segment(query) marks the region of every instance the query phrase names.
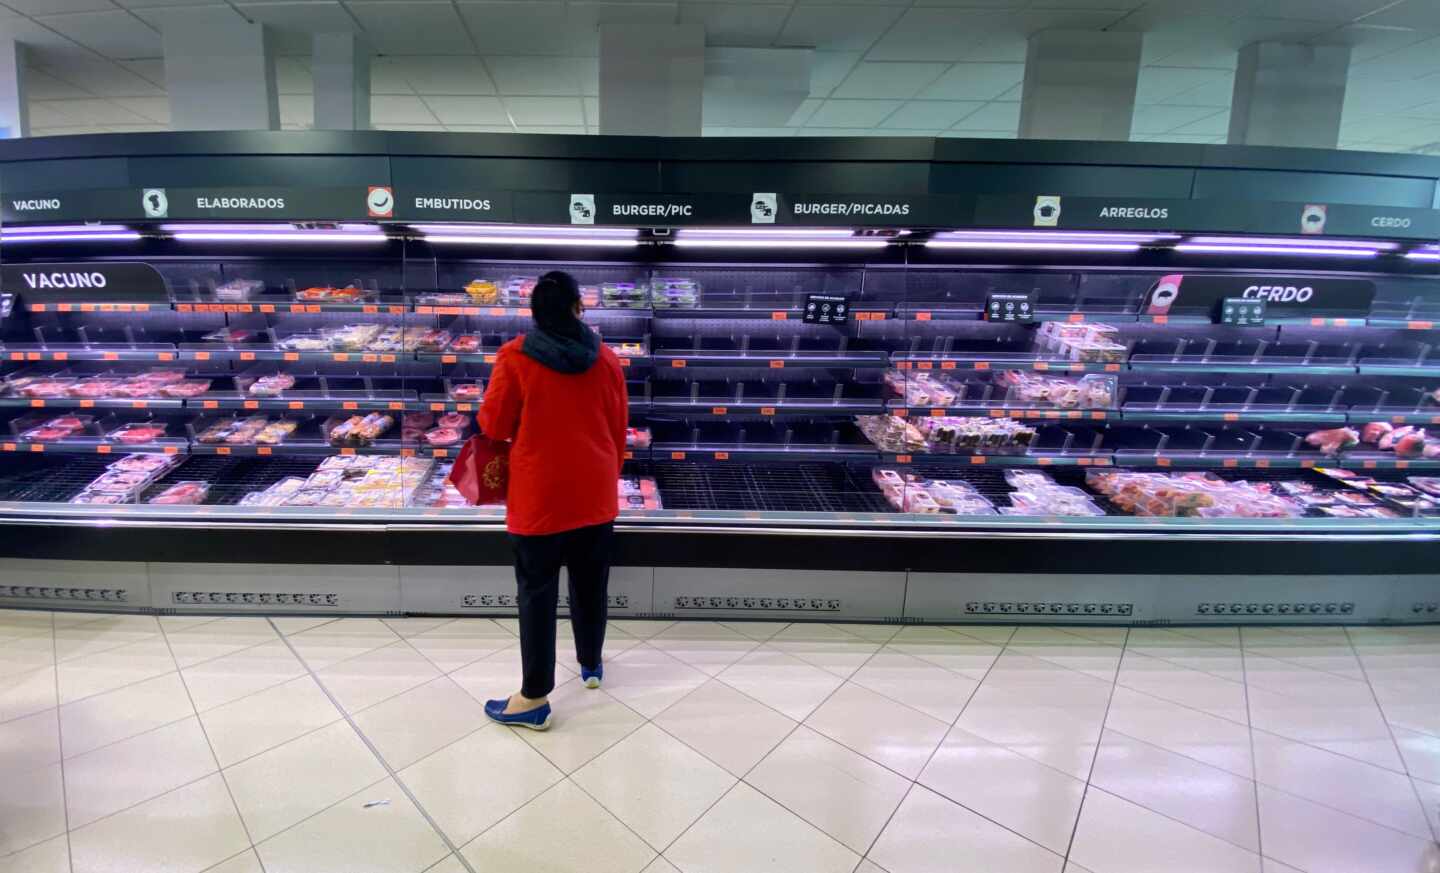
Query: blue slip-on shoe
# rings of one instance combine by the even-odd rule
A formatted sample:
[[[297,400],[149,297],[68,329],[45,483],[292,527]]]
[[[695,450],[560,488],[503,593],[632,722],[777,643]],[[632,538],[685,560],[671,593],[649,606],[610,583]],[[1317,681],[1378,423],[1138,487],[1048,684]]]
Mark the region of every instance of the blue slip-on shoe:
[[[593,670],[587,669],[582,664],[580,672],[582,681],[586,688],[593,689],[599,688],[603,679],[603,664],[598,666]]]
[[[493,721],[505,725],[523,727],[539,731],[549,730],[552,719],[552,710],[548,702],[535,709],[520,713],[506,714],[505,710],[508,705],[508,699],[488,700],[484,707],[486,715]]]

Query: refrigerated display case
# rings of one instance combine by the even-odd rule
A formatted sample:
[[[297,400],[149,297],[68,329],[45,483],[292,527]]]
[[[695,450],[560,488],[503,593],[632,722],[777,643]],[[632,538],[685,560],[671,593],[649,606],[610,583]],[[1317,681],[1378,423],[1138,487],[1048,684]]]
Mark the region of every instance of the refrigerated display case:
[[[395,138],[176,137],[111,137],[0,156],[0,182],[74,213],[38,221],[12,200],[0,210],[0,270],[13,307],[0,328],[0,584],[0,602],[125,608],[454,612],[510,610],[502,506],[466,507],[445,477],[479,410],[498,347],[527,328],[529,291],[539,273],[565,268],[581,281],[588,322],[621,357],[631,394],[631,435],[617,494],[622,526],[614,609],[625,614],[833,616],[898,620],[1428,620],[1437,613],[1440,518],[1440,362],[1433,353],[1440,302],[1440,213],[1428,207],[1333,197],[1334,235],[1287,234],[1259,219],[1285,204],[1186,197],[1202,216],[1136,207],[1121,230],[1096,219],[1052,227],[1017,175],[999,192],[894,192],[911,212],[842,190],[828,212],[801,207],[811,196],[746,194],[768,178],[752,164],[756,144],[705,145],[693,162],[675,144],[594,142],[528,155],[457,156],[449,140]],[[879,154],[874,144],[831,144],[788,157],[796,191],[828,172],[861,192],[925,167],[933,180],[983,161]],[[1120,148],[1061,181],[1043,154],[1009,143],[987,155],[1080,191],[1064,208],[1090,208],[1097,172],[1119,187],[1115,200],[1146,204],[1124,181],[1170,171],[1192,151]],[[463,161],[456,189],[475,194],[473,174],[522,172],[491,221],[427,220],[419,204],[437,202],[406,161]],[[297,178],[318,159],[393,189],[412,214],[365,215],[365,200],[336,207]],[[623,195],[562,193],[659,160],[663,186],[647,193],[659,225],[605,224],[606,207]],[[185,210],[203,183],[258,191],[240,171],[292,192],[293,215],[201,214]],[[1402,215],[1417,229],[1409,236],[1347,230],[1359,208]],[[1226,172],[1292,173],[1293,153],[1248,153]],[[1325,191],[1359,177],[1316,166],[1309,181]],[[126,185],[103,184],[100,160],[127,162]],[[676,189],[704,163],[724,170],[692,190]],[[499,153],[520,146],[485,137],[458,139]],[[207,180],[190,160],[208,153],[221,176]],[[1403,166],[1434,194],[1437,170]],[[150,216],[159,189],[170,215]],[[571,223],[588,208],[601,224]]]

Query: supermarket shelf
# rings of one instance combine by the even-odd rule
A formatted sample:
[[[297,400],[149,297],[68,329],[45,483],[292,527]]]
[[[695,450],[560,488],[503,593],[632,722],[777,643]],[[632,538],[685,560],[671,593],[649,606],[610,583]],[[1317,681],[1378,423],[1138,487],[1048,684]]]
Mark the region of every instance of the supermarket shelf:
[[[1358,368],[1359,375],[1412,377],[1440,378],[1440,363],[1433,363],[1429,364],[1366,362],[1362,361]]]
[[[1059,360],[1043,360],[1027,355],[1021,355],[1011,358],[970,358],[898,354],[892,357],[893,366],[898,370],[943,371],[1029,370],[1033,371],[1075,374],[1084,373],[1109,373],[1120,372],[1126,368],[1125,363],[1075,362]]]
[[[1121,414],[1118,410],[1084,409],[1060,409],[982,405],[935,407],[896,406],[887,410],[892,414],[902,417],[980,416],[984,417],[1058,421],[1112,421],[1120,419]]]
[[[266,456],[283,457],[322,457],[334,455],[383,455],[407,457],[446,458],[458,457],[461,446],[455,446],[442,448],[410,443],[402,444],[399,440],[383,440],[371,445],[360,447],[335,447],[327,442],[311,441],[289,441],[270,446],[253,445],[212,445],[192,442],[189,447],[189,454],[246,457]]]
[[[1414,424],[1440,425],[1440,410],[1432,409],[1428,411],[1377,409],[1363,410],[1352,407],[1347,414],[1347,421],[1356,425],[1370,422],[1386,422],[1399,425]]]
[[[871,401],[855,401],[842,403],[793,401],[756,401],[738,402],[723,400],[677,401],[652,399],[648,405],[648,412],[659,415],[670,414],[684,416],[754,416],[770,417],[877,414],[885,411],[884,402],[878,399]],[[630,405],[635,412],[635,400]]]
[[[876,459],[878,455],[874,446],[854,444],[832,446],[814,445],[800,445],[788,447],[779,444],[699,445],[680,443],[654,443],[650,450],[650,459],[674,461],[727,461],[731,460],[760,461],[863,461]]]
[[[188,444],[185,440],[171,439],[145,444],[125,444],[94,438],[78,438],[56,441],[35,442],[16,438],[11,441],[0,441],[0,451],[39,454],[45,453],[101,455],[146,453],[151,454],[188,454]]]
[[[179,359],[187,361],[249,361],[324,363],[332,362],[376,364],[394,364],[402,360],[413,360],[416,353],[333,352],[327,351],[290,351],[269,347],[227,347],[211,349],[198,349],[188,348],[179,350]]]
[[[1329,363],[1278,362],[1192,359],[1187,360],[1167,359],[1138,360],[1133,357],[1128,364],[1128,370],[1142,372],[1213,373],[1267,375],[1354,375],[1357,371],[1355,364]],[[1440,367],[1435,371],[1440,374]]]
[[[793,368],[864,369],[882,369],[890,366],[887,353],[878,351],[846,354],[805,354],[801,355],[785,354],[768,355],[760,354],[655,354],[651,359],[656,367],[680,369],[689,367],[782,369]]]
[[[183,400],[175,398],[108,398],[94,399],[73,397],[33,398],[8,396],[0,398],[0,408],[35,408],[68,409],[94,408],[101,409],[179,409],[183,407]]]
[[[1440,327],[1440,321],[1404,318],[1398,317],[1389,317],[1371,316],[1367,321],[1368,326],[1387,329],[1398,329],[1422,331],[1434,330]]]
[[[26,345],[9,345],[0,354],[5,359],[16,362],[65,361],[172,361],[180,359],[176,347],[169,345],[158,345],[141,348],[108,348],[53,346],[49,347],[34,347]]]
[[[1348,420],[1345,410],[1271,410],[1267,409],[1223,408],[1164,409],[1136,407],[1126,404],[1117,416],[1127,422],[1145,423],[1166,422],[1207,422],[1344,424]]]
[[[1225,468],[1284,468],[1288,469],[1311,468],[1322,465],[1327,461],[1336,461],[1317,454],[1303,456],[1291,454],[1270,453],[1184,452],[1160,452],[1137,450],[1117,450],[1112,457],[1116,466],[1132,467]]]
[[[1013,467],[1048,466],[1111,466],[1112,456],[1107,452],[1099,452],[1067,454],[1040,450],[1022,454],[980,453],[880,453],[881,462],[922,467],[937,465],[957,465]]]
[[[416,396],[325,397],[300,394],[285,394],[275,397],[253,398],[234,393],[208,395],[188,400],[185,405],[188,410],[217,410],[308,410],[329,411],[333,410],[356,411],[388,410],[399,411],[412,411],[431,408],[430,404],[423,402]]]

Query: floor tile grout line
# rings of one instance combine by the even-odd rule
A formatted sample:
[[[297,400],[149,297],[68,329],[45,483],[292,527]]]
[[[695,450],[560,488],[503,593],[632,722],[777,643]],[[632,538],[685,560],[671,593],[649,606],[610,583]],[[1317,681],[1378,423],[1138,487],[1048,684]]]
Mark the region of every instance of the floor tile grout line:
[[[405,795],[452,854],[456,855],[462,865],[468,873],[476,873],[469,861],[459,854],[458,848],[430,814],[395,770],[379,751],[369,737],[364,733],[351,715],[340,704],[318,674],[287,638],[281,634],[271,618],[267,617],[267,621],[320,688],[330,701],[341,713],[342,717],[361,740],[387,774]]]
[[[58,744],[62,807],[64,822],[68,869],[73,873],[74,868],[73,847],[71,839],[70,816],[68,797],[68,787],[65,776],[64,737],[59,704],[60,692],[58,663],[54,669],[54,683],[56,704],[54,715],[57,744]],[[55,613],[50,613],[52,650],[58,661],[58,642],[55,636]]]
[[[183,673],[179,671],[170,640],[161,630],[172,659],[177,665],[177,674],[191,707],[192,716],[195,720],[215,764],[217,772],[231,802],[234,813],[241,825],[247,841],[253,850],[255,842],[248,823],[240,809],[214,746],[204,722],[200,717],[191,691]],[[265,873],[264,859],[260,859],[261,873]]]
[[[1249,742],[1252,789],[1255,806],[1255,813],[1257,848],[1257,854],[1264,858],[1264,843],[1263,820],[1260,813],[1260,786],[1256,761],[1254,714],[1251,709],[1247,654],[1244,644],[1244,630],[1241,628],[1236,630],[1241,644],[1240,653],[1242,674],[1247,723],[1246,735]]]
[[[255,855],[257,861],[261,866],[261,870],[264,871],[263,861],[260,857],[258,852],[253,844],[241,851],[234,854],[196,872],[197,873],[207,873],[238,858],[247,853],[251,853]]]
[[[1128,647],[1130,629],[1127,627],[1121,646],[1121,656],[1117,661],[1115,671],[1106,705],[1105,711],[1100,722],[1100,731],[1096,738],[1096,747],[1085,780],[1071,835],[1063,855],[1063,866],[1068,866],[1083,815],[1084,805],[1093,783],[1093,779],[1106,726],[1118,683],[1120,667]],[[1098,786],[1094,786],[1099,791],[1103,791]]]
[[[1361,671],[1376,707],[1386,728],[1409,783],[1415,795],[1422,817],[1426,822],[1431,832],[1432,841],[1440,842],[1440,828],[1437,828],[1436,821],[1426,810],[1426,801],[1416,784],[1408,762],[1395,736],[1394,730],[1384,712],[1369,676],[1368,670],[1355,647],[1348,628],[1344,628],[1346,639],[1360,666]]]

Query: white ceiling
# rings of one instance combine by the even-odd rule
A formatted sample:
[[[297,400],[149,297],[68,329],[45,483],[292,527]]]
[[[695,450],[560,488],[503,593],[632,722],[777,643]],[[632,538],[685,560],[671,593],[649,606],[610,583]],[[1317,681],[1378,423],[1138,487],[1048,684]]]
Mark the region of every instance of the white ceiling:
[[[1026,38],[1046,28],[1129,30],[1146,33],[1132,140],[1217,143],[1225,141],[1237,48],[1260,39],[1354,46],[1341,138],[1343,148],[1440,151],[1440,0],[773,0],[604,0],[0,0],[0,30],[32,45],[31,124],[33,135],[166,129],[168,123],[159,28],[168,15],[244,17],[276,28],[282,123],[288,129],[312,124],[309,40],[313,31],[359,31],[374,49],[372,122],[383,129],[598,133],[598,23],[635,18],[704,22],[711,46],[816,48],[810,94],[784,127],[705,128],[705,135],[913,135],[1005,138],[1016,136]]]

